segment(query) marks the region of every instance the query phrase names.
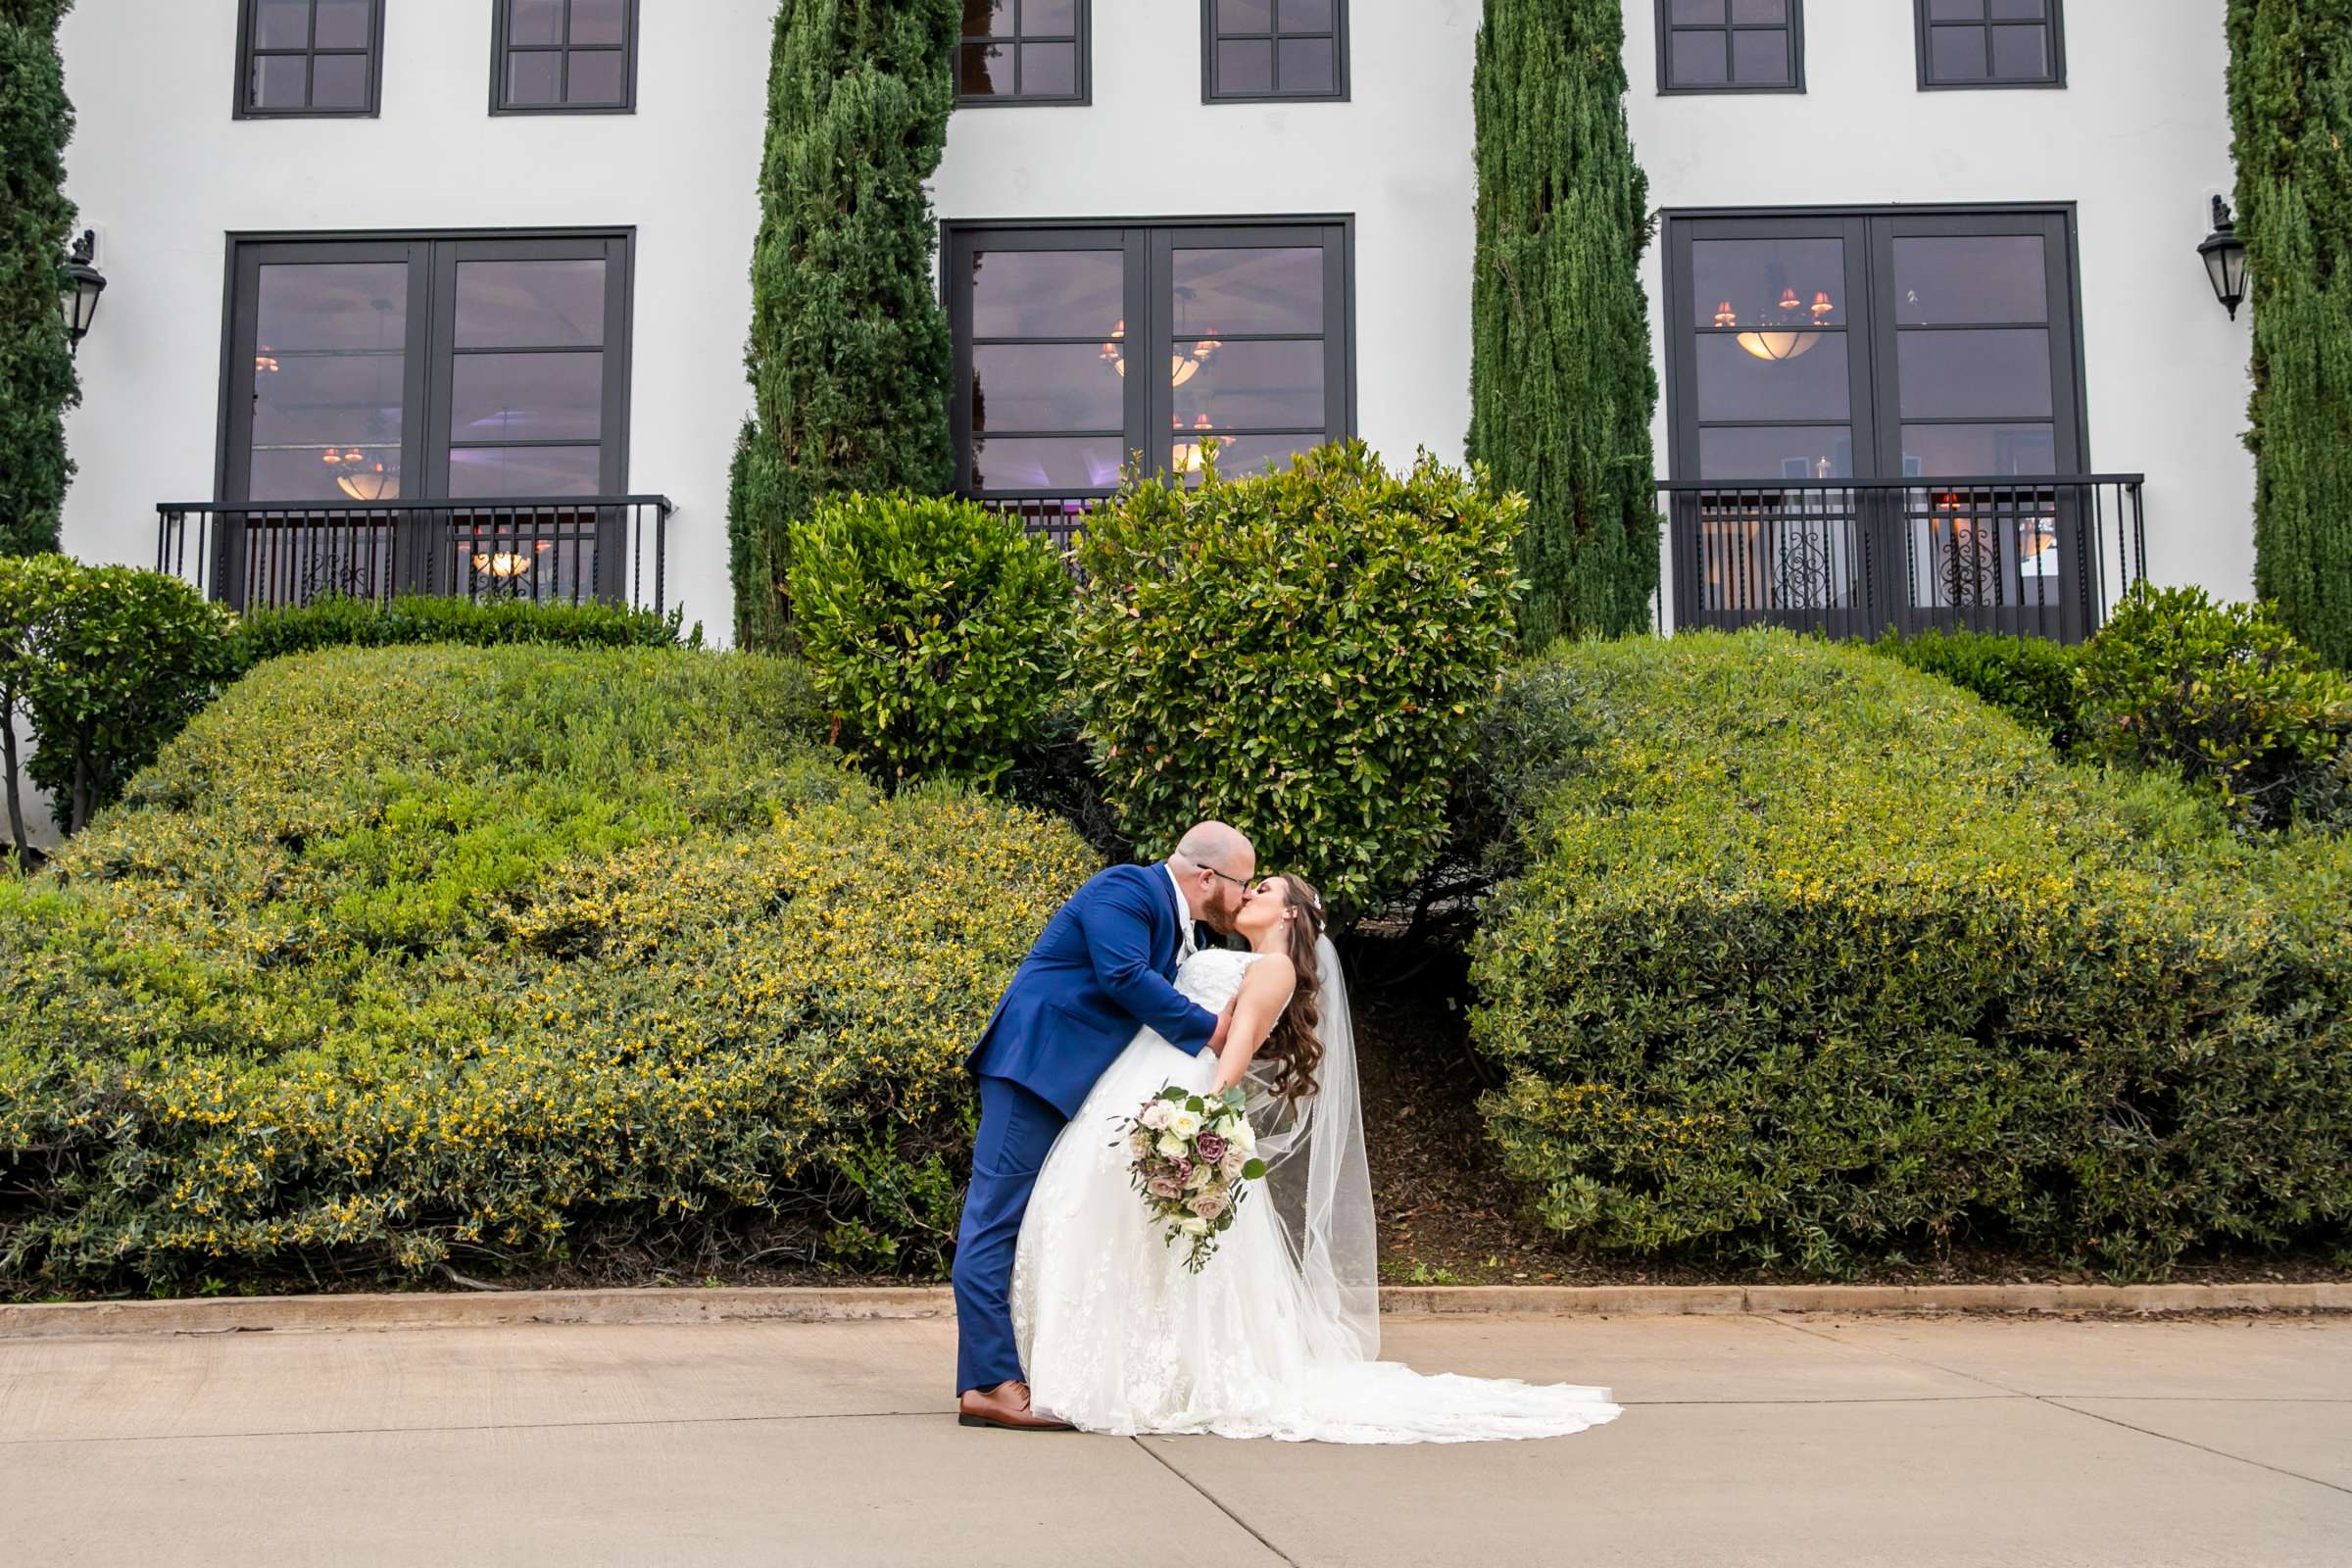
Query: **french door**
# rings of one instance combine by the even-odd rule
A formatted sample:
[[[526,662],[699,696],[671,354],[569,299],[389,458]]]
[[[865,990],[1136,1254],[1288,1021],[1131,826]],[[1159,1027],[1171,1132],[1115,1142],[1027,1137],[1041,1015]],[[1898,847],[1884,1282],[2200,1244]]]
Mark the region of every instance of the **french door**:
[[[950,230],[946,260],[948,305],[955,333],[954,427],[960,492],[1003,501],[1058,533],[1134,468],[1200,479],[1214,438],[1216,465],[1228,476],[1254,472],[1351,431],[1348,246],[1344,223],[1248,223],[964,226]]]
[[[268,583],[270,600],[303,600],[320,592],[474,591],[482,585],[570,600],[609,592],[618,513],[595,500],[615,496],[625,483],[629,248],[625,234],[240,240],[234,243],[220,498],[240,507],[221,530],[222,582],[238,598],[257,585],[263,558],[296,564]]]
[[[1803,213],[1679,218],[1668,220],[1672,501],[1678,619],[1728,626],[1768,620],[1856,635],[1948,623],[2081,635],[2088,593],[2081,525],[2084,465],[2069,214],[2062,210]]]

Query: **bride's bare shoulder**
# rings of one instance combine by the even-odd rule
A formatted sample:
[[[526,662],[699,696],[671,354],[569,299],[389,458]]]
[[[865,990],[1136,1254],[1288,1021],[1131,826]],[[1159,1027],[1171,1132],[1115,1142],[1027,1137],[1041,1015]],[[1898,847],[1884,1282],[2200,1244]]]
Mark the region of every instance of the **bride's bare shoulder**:
[[[1295,989],[1297,978],[1296,965],[1287,954],[1277,952],[1250,956],[1243,979],[1244,987],[1253,987],[1263,992],[1287,995]]]

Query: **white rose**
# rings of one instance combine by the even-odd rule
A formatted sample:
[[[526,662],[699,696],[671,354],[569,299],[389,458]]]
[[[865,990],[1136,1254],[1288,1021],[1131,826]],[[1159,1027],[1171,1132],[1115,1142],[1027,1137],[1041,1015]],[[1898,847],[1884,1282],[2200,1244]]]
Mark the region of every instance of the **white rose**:
[[[1218,1119],[1214,1130],[1220,1135],[1230,1140],[1237,1137],[1247,1125],[1246,1121],[1238,1115],[1228,1114]]]
[[[1231,1182],[1242,1178],[1245,1165],[1249,1157],[1238,1146],[1229,1147],[1220,1163],[1221,1173]]]
[[[1144,1127],[1156,1131],[1165,1129],[1168,1125],[1171,1107],[1167,1102],[1155,1100],[1143,1108],[1139,1118]]]
[[[1256,1148],[1256,1142],[1253,1130],[1245,1123],[1230,1139],[1233,1146],[1240,1149],[1245,1156],[1253,1155]]]
[[[1163,1156],[1172,1159],[1182,1157],[1186,1152],[1188,1145],[1172,1133],[1164,1133],[1159,1139],[1156,1146],[1159,1153]]]
[[[1168,1131],[1180,1138],[1189,1141],[1200,1133],[1203,1125],[1202,1116],[1187,1109],[1172,1108],[1166,1125]]]
[[[1215,1174],[1215,1167],[1206,1163],[1196,1165],[1186,1184],[1186,1191],[1196,1191],[1205,1187]]]
[[[1207,1235],[1210,1229],[1210,1222],[1196,1216],[1188,1216],[1178,1222],[1178,1229],[1187,1236],[1198,1237]]]

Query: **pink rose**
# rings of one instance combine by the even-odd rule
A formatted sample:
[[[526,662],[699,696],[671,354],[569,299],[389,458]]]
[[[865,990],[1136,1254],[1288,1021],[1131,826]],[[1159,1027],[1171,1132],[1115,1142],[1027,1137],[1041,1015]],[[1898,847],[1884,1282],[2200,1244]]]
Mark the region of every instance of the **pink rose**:
[[[1156,1131],[1166,1129],[1172,1113],[1168,1101],[1154,1100],[1144,1107],[1138,1119],[1144,1127]]]
[[[1214,1220],[1226,1210],[1228,1203],[1226,1192],[1221,1188],[1212,1186],[1194,1196],[1187,1205],[1194,1214],[1204,1220]]]
[[[1196,1148],[1199,1155],[1203,1161],[1214,1162],[1221,1160],[1227,1149],[1227,1141],[1217,1134],[1204,1132],[1196,1139]]]
[[[1176,1199],[1180,1190],[1180,1183],[1165,1175],[1152,1177],[1147,1184],[1147,1190],[1152,1197],[1165,1200]]]
[[[1250,1157],[1237,1148],[1228,1147],[1220,1162],[1220,1172],[1227,1181],[1240,1180]]]

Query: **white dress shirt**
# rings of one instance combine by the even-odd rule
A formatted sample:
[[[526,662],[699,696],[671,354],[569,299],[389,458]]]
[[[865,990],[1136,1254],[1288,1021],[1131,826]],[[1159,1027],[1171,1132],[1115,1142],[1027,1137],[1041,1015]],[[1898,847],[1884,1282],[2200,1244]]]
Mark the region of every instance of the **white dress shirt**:
[[[1162,865],[1167,875],[1175,903],[1179,940],[1178,963],[1180,964],[1197,951],[1193,921],[1188,902],[1172,865],[1163,860]]]

